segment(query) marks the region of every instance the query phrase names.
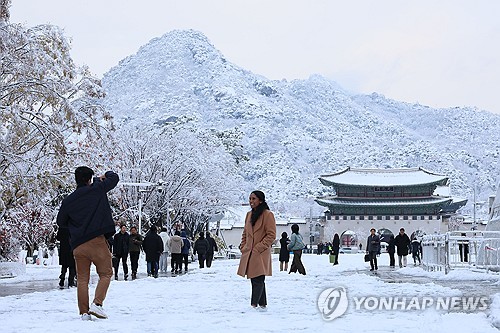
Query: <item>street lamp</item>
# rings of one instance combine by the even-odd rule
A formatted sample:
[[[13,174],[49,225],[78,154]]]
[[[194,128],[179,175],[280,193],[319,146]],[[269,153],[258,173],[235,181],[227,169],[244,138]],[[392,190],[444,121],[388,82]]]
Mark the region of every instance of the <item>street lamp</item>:
[[[142,193],[152,191],[149,189],[141,189],[141,187],[145,187],[156,186],[156,188],[160,194],[163,190],[163,181],[161,178],[157,183],[147,182],[120,182],[119,185],[137,187],[139,187],[139,199],[138,210],[139,218],[138,233],[141,234],[142,228],[142,208],[143,202],[142,197]]]

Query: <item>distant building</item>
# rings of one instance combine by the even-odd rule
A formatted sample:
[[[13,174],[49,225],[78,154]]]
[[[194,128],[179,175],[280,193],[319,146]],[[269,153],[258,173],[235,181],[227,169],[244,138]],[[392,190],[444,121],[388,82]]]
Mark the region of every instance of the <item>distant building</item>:
[[[354,246],[352,232],[357,235],[364,248],[367,234],[372,227],[383,232],[382,236],[384,241],[392,234],[397,235],[401,227],[405,228],[406,233],[410,236],[413,232],[428,234],[447,231],[450,218],[455,215],[457,210],[466,204],[466,199],[454,198],[450,194],[449,178],[420,168],[388,169],[356,169],[348,167],[342,171],[327,175],[322,175],[319,179],[323,185],[331,187],[334,195],[316,198],[316,203],[327,208],[325,228],[329,229],[328,234],[335,233],[344,234],[347,230],[349,237],[342,238],[343,245]]]
[[[210,227],[215,234],[217,228],[219,229],[219,234],[223,239],[227,246],[231,246],[237,249],[241,241],[246,214],[251,210],[250,205],[246,204],[244,205],[236,206],[228,208],[223,217],[218,223],[218,227],[217,226],[216,223],[212,223]],[[309,239],[310,231],[310,226],[309,219],[301,218],[285,218],[280,216],[275,211],[276,229],[276,241],[280,239],[283,231],[287,232],[289,238],[291,234],[291,225],[296,224],[299,226],[299,231],[303,236],[306,241]]]

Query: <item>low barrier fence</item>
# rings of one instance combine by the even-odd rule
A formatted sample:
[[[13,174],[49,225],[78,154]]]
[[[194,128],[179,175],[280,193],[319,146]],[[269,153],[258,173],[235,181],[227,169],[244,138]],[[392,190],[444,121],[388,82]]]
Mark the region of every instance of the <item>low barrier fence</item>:
[[[422,262],[424,269],[432,271],[443,271],[447,274],[451,269],[464,268],[474,268],[497,272],[500,272],[500,258],[499,254],[500,248],[500,231],[454,231],[443,234],[424,235],[422,241]]]

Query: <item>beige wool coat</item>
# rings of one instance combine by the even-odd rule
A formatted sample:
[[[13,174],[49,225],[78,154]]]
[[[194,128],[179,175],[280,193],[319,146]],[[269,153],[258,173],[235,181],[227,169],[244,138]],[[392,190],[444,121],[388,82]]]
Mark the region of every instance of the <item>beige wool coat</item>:
[[[272,276],[271,247],[276,238],[276,224],[274,215],[270,210],[265,210],[253,226],[250,221],[251,211],[247,213],[245,220],[245,224],[240,245],[240,249],[242,253],[237,274],[244,277],[251,278],[263,275]]]

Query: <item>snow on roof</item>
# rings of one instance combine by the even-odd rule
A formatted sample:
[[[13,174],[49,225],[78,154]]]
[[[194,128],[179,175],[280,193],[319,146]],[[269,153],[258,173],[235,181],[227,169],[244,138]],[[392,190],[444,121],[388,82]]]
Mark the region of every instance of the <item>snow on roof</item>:
[[[437,183],[444,186],[448,181],[448,177],[430,172],[422,168],[381,169],[358,169],[347,167],[347,168],[339,172],[327,175],[321,175],[319,179],[325,185],[343,185],[366,186],[395,186],[393,187]]]
[[[377,199],[373,200],[353,199],[339,198],[334,196],[332,197],[320,198],[316,199],[317,203],[323,206],[372,206],[370,207],[377,206],[383,207],[390,206],[411,206],[430,205],[451,203],[453,199],[451,198],[432,197],[417,199],[404,199],[396,200],[392,199],[384,200]]]

